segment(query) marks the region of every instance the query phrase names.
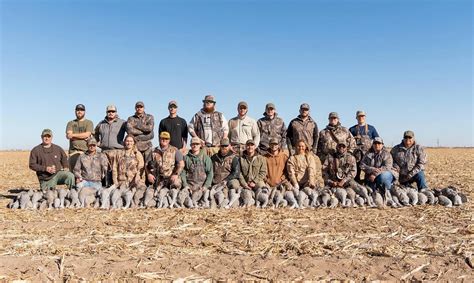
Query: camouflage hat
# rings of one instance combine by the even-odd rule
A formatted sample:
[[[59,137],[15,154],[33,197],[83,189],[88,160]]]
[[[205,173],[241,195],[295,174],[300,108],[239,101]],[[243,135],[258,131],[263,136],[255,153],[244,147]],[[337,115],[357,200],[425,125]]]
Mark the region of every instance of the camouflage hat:
[[[46,135],[52,136],[53,134],[52,135],[52,130],[50,129],[44,129],[42,132],[41,137],[45,136]]]
[[[87,143],[88,147],[90,145],[97,145],[97,142],[95,138],[93,137],[89,137],[91,138],[87,139]]]
[[[176,101],[174,100],[170,101],[168,104],[168,108],[172,106],[178,107],[178,105]]]
[[[117,109],[115,105],[108,105],[106,108],[106,112],[113,111],[117,111]]]
[[[329,119],[332,118],[339,118],[338,113],[336,112],[330,112],[329,115],[328,119],[329,117]]]
[[[213,103],[216,103],[215,98],[213,95],[206,95],[203,100],[202,102],[205,103],[207,101],[209,101]]]
[[[409,130],[408,130],[406,131],[405,131],[403,136],[405,137],[409,137],[413,138],[415,136],[413,131]]]
[[[162,139],[170,139],[170,133],[166,131],[164,131],[160,133],[159,137]]]
[[[193,137],[191,140],[191,144],[201,144],[201,139],[198,137]]]
[[[221,146],[229,146],[230,144],[230,142],[228,138],[223,138],[220,143]]]
[[[379,143],[384,144],[383,139],[380,137],[376,137],[375,139],[374,137],[373,143]]]
[[[366,116],[366,115],[365,111],[361,110],[360,110],[356,112],[356,117],[362,116]]]
[[[246,141],[246,145],[251,144],[255,145],[255,143],[253,139],[250,139]]]
[[[142,101],[138,101],[137,103],[136,101],[135,107],[141,106],[139,107],[144,107],[144,103]]]
[[[270,107],[271,108],[276,110],[275,104],[273,103],[267,103],[265,108],[267,111]]]
[[[310,110],[310,108],[309,104],[305,103],[304,103],[300,105],[300,109],[306,109]]]
[[[341,146],[347,147],[347,144],[345,140],[341,140],[343,141],[339,141],[337,144],[338,147]]]
[[[269,142],[270,146],[272,144],[279,144],[279,142],[277,138],[270,138]]]
[[[82,104],[77,104],[75,108],[76,112],[77,110],[81,110],[85,111],[86,110],[84,105]]]
[[[242,101],[238,103],[238,108],[240,109],[242,107],[248,108],[248,104],[244,101]]]

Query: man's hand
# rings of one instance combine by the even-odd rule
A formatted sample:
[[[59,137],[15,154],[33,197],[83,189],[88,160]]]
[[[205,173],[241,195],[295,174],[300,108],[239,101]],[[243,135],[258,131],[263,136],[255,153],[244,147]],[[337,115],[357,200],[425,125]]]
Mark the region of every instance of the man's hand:
[[[345,181],[343,180],[339,180],[341,181],[337,182],[337,187],[342,187],[340,188],[344,187],[345,183]]]
[[[176,174],[172,174],[174,175],[171,175],[170,179],[172,183],[176,182],[178,180],[179,176]]]
[[[156,179],[156,177],[152,174],[148,174],[147,177],[148,181],[152,184],[154,184]]]
[[[55,174],[56,173],[56,169],[55,165],[51,165],[53,166],[48,166],[46,167],[46,171],[51,174]]]
[[[368,180],[371,182],[375,182],[376,176],[377,175],[372,174],[368,176]]]
[[[300,188],[299,184],[298,183],[294,183],[296,184],[293,184],[293,188],[296,190],[299,190]]]
[[[255,182],[251,181],[249,183],[248,181],[248,186],[253,189],[256,185]]]

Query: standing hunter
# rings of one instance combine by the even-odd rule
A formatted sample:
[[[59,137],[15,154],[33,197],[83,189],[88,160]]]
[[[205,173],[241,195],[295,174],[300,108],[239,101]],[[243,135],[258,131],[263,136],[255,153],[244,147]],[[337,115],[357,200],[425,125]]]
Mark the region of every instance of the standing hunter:
[[[321,163],[324,163],[328,155],[336,153],[336,148],[338,143],[343,142],[347,145],[347,152],[352,153],[356,146],[355,140],[352,135],[347,128],[343,127],[340,123],[338,113],[334,112],[330,112],[328,118],[329,122],[325,129],[320,132],[318,144],[317,155],[320,159]]]
[[[269,148],[269,142],[271,138],[276,138],[279,142],[281,150],[285,151],[287,150],[286,137],[286,132],[287,130],[284,122],[282,118],[278,117],[276,111],[275,104],[271,103],[267,103],[265,108],[264,117],[260,118],[257,122],[258,127],[260,132],[260,142],[261,143],[257,144],[259,153],[262,155],[266,154]]]
[[[70,141],[69,150],[69,168],[73,170],[76,162],[81,154],[85,153],[88,149],[86,140],[90,138],[93,131],[93,122],[85,118],[85,112],[86,110],[84,104],[76,104],[75,111],[76,119],[72,120],[67,123],[66,132],[66,138]]]
[[[146,164],[151,160],[152,146],[152,140],[154,137],[154,119],[153,115],[145,113],[145,106],[142,101],[138,101],[135,105],[135,114],[127,119],[127,134],[134,138],[136,142],[135,146],[137,150],[141,153],[145,164]],[[140,171],[140,177],[143,178],[144,172],[144,167],[142,167]]]
[[[161,120],[159,126],[159,135],[163,132],[168,132],[170,135],[170,144],[180,150],[183,155],[187,152],[186,148],[188,137],[188,128],[186,120],[178,116],[178,103],[173,100],[168,103],[169,116]]]
[[[97,142],[97,145],[107,157],[109,163],[105,186],[107,187],[112,184],[112,165],[114,162],[115,157],[119,150],[123,150],[123,143],[126,131],[126,121],[120,119],[117,113],[117,109],[115,105],[110,105],[106,107],[106,115],[104,119],[97,125],[94,131],[94,135]]]
[[[351,127],[349,130],[353,136],[356,142],[356,148],[353,153],[356,159],[357,163],[357,174],[355,180],[359,182],[361,181],[360,177],[361,173],[361,161],[364,156],[371,148],[373,140],[377,137],[379,137],[377,130],[373,126],[366,123],[366,113],[360,110],[356,112],[356,117],[358,124]]]
[[[245,144],[248,139],[253,139],[257,145],[260,141],[260,132],[256,120],[252,118],[247,115],[248,109],[248,104],[244,101],[239,102],[237,107],[238,115],[235,117],[229,120],[229,139],[232,146],[233,151],[240,157],[245,149]]]
[[[218,152],[221,140],[228,137],[229,128],[228,127],[228,123],[223,114],[215,109],[216,102],[213,95],[206,95],[202,101],[203,103],[203,108],[193,116],[188,125],[188,129],[191,136],[201,139],[201,146],[205,149],[204,151],[209,157]]]
[[[310,115],[310,106],[306,103],[301,104],[298,117],[297,117],[291,121],[288,127],[286,137],[287,135],[289,152],[292,155],[295,151],[296,145],[299,140],[303,140],[308,145],[311,152],[316,155],[319,137],[319,133],[318,126],[316,122]]]

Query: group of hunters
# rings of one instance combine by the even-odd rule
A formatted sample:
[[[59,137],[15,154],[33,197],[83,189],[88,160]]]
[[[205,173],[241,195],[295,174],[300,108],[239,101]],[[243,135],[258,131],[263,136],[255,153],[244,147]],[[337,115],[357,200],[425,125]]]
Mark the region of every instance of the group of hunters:
[[[356,182],[370,186],[373,190],[386,191],[396,182],[405,185],[416,183],[418,191],[427,187],[424,171],[427,158],[423,148],[416,143],[413,131],[404,131],[402,142],[389,151],[373,126],[366,123],[366,115],[363,110],[356,113],[357,124],[348,129],[340,124],[338,113],[334,112],[329,113],[327,126],[320,132],[316,122],[310,115],[310,106],[306,103],[301,104],[298,116],[291,121],[287,127],[277,113],[275,104],[268,103],[262,118],[257,121],[247,115],[248,103],[240,102],[237,106],[237,116],[227,121],[223,114],[216,110],[216,101],[213,95],[205,95],[203,106],[188,123],[177,114],[178,104],[175,100],[168,103],[169,116],[159,122],[159,146],[153,148],[152,142],[155,130],[154,117],[146,112],[144,103],[140,101],[135,104],[135,114],[125,121],[119,118],[115,105],[107,105],[105,118],[94,128],[93,122],[85,118],[86,107],[79,103],[75,108],[76,119],[67,123],[66,136],[70,143],[68,156],[59,146],[52,143],[53,132],[47,128],[41,132],[42,143],[32,149],[28,166],[36,172],[42,190],[55,189],[56,185],[65,184],[68,188],[78,190],[84,187],[94,188],[98,193],[105,187],[112,185],[155,190],[165,187],[174,193],[187,189],[194,200],[207,203],[211,189],[216,186],[225,187],[225,198],[240,198],[240,205],[254,204],[258,193],[263,189],[271,190],[282,184],[297,190],[317,190],[326,187],[347,188]],[[190,150],[187,149],[188,135],[191,135]]]

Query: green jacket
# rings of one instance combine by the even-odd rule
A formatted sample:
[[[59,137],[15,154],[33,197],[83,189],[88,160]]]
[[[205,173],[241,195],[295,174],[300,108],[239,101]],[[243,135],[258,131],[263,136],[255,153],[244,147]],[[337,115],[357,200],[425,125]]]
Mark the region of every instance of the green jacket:
[[[243,156],[239,158],[240,160],[241,173],[240,174],[240,182],[242,186],[245,186],[248,182],[253,181],[254,183],[265,182],[267,174],[267,163],[266,158],[260,155],[256,154],[252,158],[248,158],[245,152]]]
[[[202,151],[197,155],[192,154],[190,150],[184,158],[184,163],[185,163],[183,171],[181,173],[181,178],[183,187],[189,186],[196,187],[204,187],[209,188],[212,186],[213,174],[213,168],[211,159]]]

